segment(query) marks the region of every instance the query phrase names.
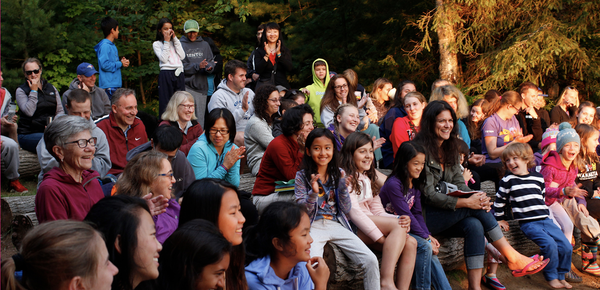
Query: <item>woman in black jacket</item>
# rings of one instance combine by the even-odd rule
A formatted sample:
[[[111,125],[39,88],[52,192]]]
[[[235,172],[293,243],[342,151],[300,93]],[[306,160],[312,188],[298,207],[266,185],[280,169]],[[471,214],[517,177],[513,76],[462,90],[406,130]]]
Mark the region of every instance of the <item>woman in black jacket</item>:
[[[257,89],[262,85],[269,83],[276,86],[280,85],[290,90],[291,88],[287,80],[287,73],[293,69],[292,59],[290,50],[284,46],[282,41],[280,38],[280,26],[276,23],[272,22],[267,24],[261,39],[262,46],[259,46],[256,52],[255,62],[256,66],[256,73],[259,74],[259,79],[255,89]]]

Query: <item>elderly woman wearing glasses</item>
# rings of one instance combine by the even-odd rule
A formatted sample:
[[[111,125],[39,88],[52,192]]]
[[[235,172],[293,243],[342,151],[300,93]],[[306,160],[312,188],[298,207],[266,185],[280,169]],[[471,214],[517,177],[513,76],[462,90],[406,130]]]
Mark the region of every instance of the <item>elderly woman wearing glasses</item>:
[[[95,203],[104,197],[100,184],[98,180],[99,174],[91,169],[95,151],[96,138],[91,135],[92,126],[88,120],[78,116],[64,116],[49,124],[44,135],[44,140],[46,147],[52,156],[58,161],[59,165],[45,174],[37,192],[35,200],[35,209],[38,220],[41,223],[48,221],[64,219],[83,220],[90,209]]]
[[[152,216],[155,224],[156,234],[156,238],[161,244],[177,229],[180,207],[172,194],[173,189],[173,185],[176,181],[173,175],[173,171],[167,155],[161,152],[155,150],[151,150],[136,155],[127,164],[122,174],[115,185],[116,189],[116,195],[124,195],[145,198],[150,194],[152,199],[161,196],[168,200],[168,205],[166,212]]]
[[[42,78],[42,65],[39,59],[35,58],[27,58],[22,67],[26,82],[17,88],[16,93],[16,99],[19,110],[19,117],[17,133],[19,143],[22,148],[35,154],[37,145],[43,135],[45,128],[56,115],[64,112],[59,93],[55,87]]]
[[[191,148],[198,138],[203,133],[202,124],[197,121],[197,117],[195,111],[195,104],[193,96],[189,92],[183,91],[176,91],[169,101],[165,110],[161,117],[164,120],[158,125],[166,125],[175,126],[180,129],[183,135],[183,139],[181,147],[178,149],[181,151],[187,156]]]
[[[224,180],[237,187],[240,182],[240,161],[244,156],[245,150],[244,146],[238,148],[234,143],[236,128],[235,120],[232,114],[228,109],[220,108],[214,108],[206,117],[206,130],[191,148],[188,155],[188,159],[194,171],[196,179],[209,178],[215,178]]]

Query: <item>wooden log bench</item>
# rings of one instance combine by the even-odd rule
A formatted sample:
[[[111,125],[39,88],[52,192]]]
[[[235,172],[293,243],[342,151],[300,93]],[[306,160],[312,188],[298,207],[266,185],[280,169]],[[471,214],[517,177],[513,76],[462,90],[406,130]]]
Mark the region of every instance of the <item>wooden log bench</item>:
[[[36,176],[40,173],[41,169],[37,156],[37,155],[25,150],[21,148],[19,150],[19,162],[20,162],[18,171],[21,177]],[[5,160],[2,160],[2,172],[4,172],[6,168]]]
[[[23,238],[28,231],[38,224],[37,216],[34,211],[35,203],[35,196],[16,196],[12,197],[6,197],[1,199],[2,220],[1,227],[3,236],[10,228],[12,232],[11,237],[15,248],[19,249]]]

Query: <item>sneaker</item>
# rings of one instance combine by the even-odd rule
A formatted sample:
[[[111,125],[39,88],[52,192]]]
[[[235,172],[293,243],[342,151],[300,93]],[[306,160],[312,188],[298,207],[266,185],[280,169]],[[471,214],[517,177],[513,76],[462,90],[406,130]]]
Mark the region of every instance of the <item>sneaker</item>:
[[[569,270],[571,271],[565,274],[565,280],[570,283],[580,283],[582,282],[582,278],[576,274],[573,270]]]
[[[502,284],[501,284],[497,277],[493,277],[493,278],[486,275],[485,274],[482,278],[482,284],[486,286],[491,289],[498,290],[504,290],[507,288]]]
[[[28,193],[28,189],[23,186],[19,181],[18,179],[16,180],[10,181],[9,185],[10,191],[11,192],[15,192],[23,194],[24,193]]]

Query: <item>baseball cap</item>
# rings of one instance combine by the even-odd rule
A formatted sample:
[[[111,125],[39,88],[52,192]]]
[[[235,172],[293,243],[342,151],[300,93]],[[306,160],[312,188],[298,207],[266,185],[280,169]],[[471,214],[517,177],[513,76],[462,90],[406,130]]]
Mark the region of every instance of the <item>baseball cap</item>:
[[[99,72],[97,71],[96,71],[93,65],[89,63],[85,63],[85,62],[78,65],[77,70],[77,75],[85,75],[86,77],[90,77],[95,74]]]
[[[197,21],[193,20],[187,20],[184,25],[184,31],[185,33],[194,32],[199,32],[199,25]]]

